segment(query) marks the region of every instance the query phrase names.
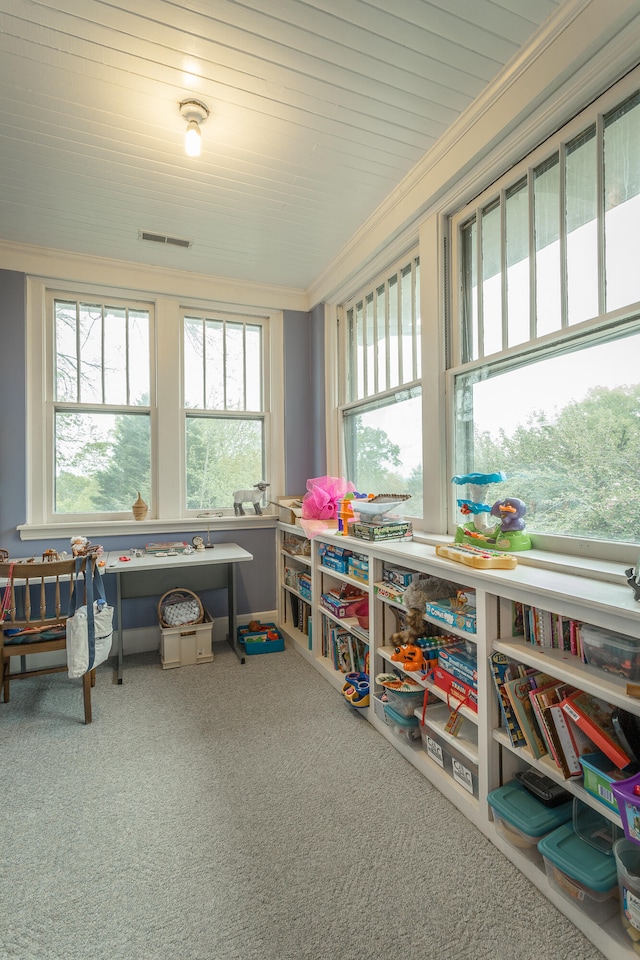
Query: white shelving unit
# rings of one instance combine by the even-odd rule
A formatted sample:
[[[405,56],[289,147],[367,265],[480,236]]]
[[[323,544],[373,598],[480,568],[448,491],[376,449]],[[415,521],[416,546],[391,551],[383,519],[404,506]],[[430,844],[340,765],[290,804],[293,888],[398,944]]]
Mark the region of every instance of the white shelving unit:
[[[486,794],[529,766],[537,769],[620,826],[620,817],[583,789],[581,779],[565,780],[551,758],[536,760],[526,747],[514,748],[501,725],[497,697],[488,662],[489,653],[498,651],[640,716],[640,701],[626,696],[626,681],[581,662],[579,658],[560,651],[532,646],[521,637],[511,636],[512,604],[516,601],[640,639],[640,606],[625,583],[621,564],[619,582],[608,582],[563,571],[559,563],[554,569],[520,564],[513,570],[480,570],[436,556],[434,547],[416,542],[370,543],[330,533],[313,539],[309,557],[292,557],[283,549],[287,537],[305,538],[301,528],[278,524],[280,564],[279,607],[281,629],[298,652],[309,660],[337,691],[343,688],[344,675],[322,649],[323,617],[336,622],[368,640],[372,697],[370,706],[363,711],[374,727],[482,831],[524,875],[594,943],[608,960],[637,960],[638,955],[624,932],[618,914],[601,926],[567,899],[559,898],[548,882],[544,867],[526,851],[512,846],[496,831]],[[457,747],[478,769],[478,797],[474,797],[427,755],[420,741],[409,742],[396,736],[374,708],[374,676],[389,671],[393,649],[388,642],[396,627],[392,601],[377,597],[373,584],[382,580],[384,563],[392,563],[411,570],[444,579],[476,592],[477,632],[473,634],[451,628],[425,616],[425,620],[476,645],[478,666],[478,710],[461,705],[460,714],[477,728],[477,747],[473,734],[466,743],[456,742]],[[292,561],[310,571],[312,584],[312,640],[292,626],[286,615],[287,595],[293,589],[283,583],[285,562]],[[359,585],[368,598],[370,630],[365,634],[354,621],[338,620],[320,605],[320,596],[327,587],[343,581]],[[319,547],[323,543],[344,547],[369,559],[369,578],[367,584],[322,566]],[[446,705],[448,697],[427,678],[420,682]],[[445,742],[448,735],[442,722],[437,731]],[[451,708],[460,704],[450,697]]]

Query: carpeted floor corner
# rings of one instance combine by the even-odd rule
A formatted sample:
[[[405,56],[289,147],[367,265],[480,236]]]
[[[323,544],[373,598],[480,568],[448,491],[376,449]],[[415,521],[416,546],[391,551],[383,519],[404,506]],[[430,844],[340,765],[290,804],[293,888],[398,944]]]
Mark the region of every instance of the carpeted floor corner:
[[[602,960],[602,956],[534,887],[294,651],[249,658],[243,666],[224,644],[212,663],[163,671],[155,653],[126,658],[123,685],[114,684],[110,666],[101,666],[93,696],[94,723],[83,726],[81,685],[60,674],[12,684],[12,702],[0,705],[2,824],[0,883],[0,959],[5,960],[348,960],[424,960]]]

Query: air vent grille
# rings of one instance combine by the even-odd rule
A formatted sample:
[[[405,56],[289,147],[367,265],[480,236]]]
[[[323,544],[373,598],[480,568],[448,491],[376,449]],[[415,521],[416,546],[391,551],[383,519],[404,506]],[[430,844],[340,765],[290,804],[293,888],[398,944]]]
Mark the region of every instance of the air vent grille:
[[[190,248],[192,245],[192,241],[186,239],[173,237],[168,236],[141,230],[139,233],[139,239],[154,242],[186,248]]]

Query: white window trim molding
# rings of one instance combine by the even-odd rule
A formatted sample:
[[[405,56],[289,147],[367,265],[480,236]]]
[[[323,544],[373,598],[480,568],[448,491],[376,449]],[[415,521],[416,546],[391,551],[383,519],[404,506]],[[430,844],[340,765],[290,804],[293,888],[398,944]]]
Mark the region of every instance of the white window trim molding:
[[[80,522],[84,534],[107,536],[135,533],[141,529],[140,523],[123,517],[111,520],[65,517],[52,521],[47,516],[47,484],[52,481],[47,467],[47,436],[53,425],[43,415],[51,369],[46,360],[51,330],[46,314],[47,291],[54,290],[73,295],[104,295],[121,299],[143,299],[153,305],[156,326],[157,346],[155,373],[156,384],[162,382],[162,390],[156,390],[157,406],[152,415],[152,456],[161,469],[157,469],[153,494],[159,515],[143,522],[146,533],[179,530],[202,530],[203,520],[184,508],[183,456],[172,455],[170,450],[184,449],[184,427],[181,397],[181,370],[182,348],[180,309],[189,298],[161,296],[97,284],[73,283],[28,276],[26,282],[26,478],[26,522],[16,527],[22,540],[74,535]],[[269,465],[270,489],[273,493],[284,489],[284,387],[282,375],[284,352],[284,319],[282,311],[271,311],[251,306],[244,310],[246,316],[258,316],[269,321],[265,347],[265,396],[269,399],[265,409],[265,441]],[[236,517],[230,514],[211,518],[211,529],[269,526],[278,518],[265,513],[264,519],[258,516]],[[229,305],[211,302],[210,309],[226,312]]]

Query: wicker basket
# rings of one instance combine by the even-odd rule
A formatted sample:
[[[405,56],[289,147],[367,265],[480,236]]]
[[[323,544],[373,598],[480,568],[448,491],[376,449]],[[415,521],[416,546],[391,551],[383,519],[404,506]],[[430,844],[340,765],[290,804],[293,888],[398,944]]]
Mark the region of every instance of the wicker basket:
[[[158,603],[158,613],[160,625],[164,627],[173,627],[188,624],[202,623],[204,619],[204,609],[201,601],[197,594],[187,589],[181,588],[175,588],[166,592],[160,599]]]

